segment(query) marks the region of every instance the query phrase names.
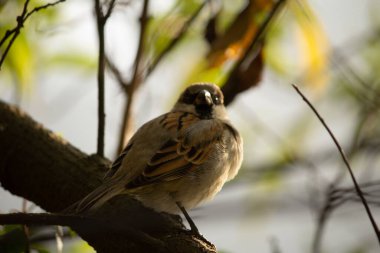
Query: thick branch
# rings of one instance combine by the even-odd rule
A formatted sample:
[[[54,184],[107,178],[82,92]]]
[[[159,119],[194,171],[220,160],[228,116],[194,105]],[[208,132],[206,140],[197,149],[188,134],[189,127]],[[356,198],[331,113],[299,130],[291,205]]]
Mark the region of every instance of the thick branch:
[[[109,161],[92,156],[88,156],[65,141],[50,131],[46,130],[39,124],[34,121],[23,112],[14,107],[9,106],[4,103],[0,102],[0,180],[2,187],[19,196],[24,197],[32,201],[47,211],[54,212],[61,210],[68,205],[84,196],[92,189],[100,184],[102,175]]]
[[[88,156],[37,123],[24,113],[0,101],[0,184],[12,193],[32,201],[50,212],[56,212],[63,209],[72,203],[82,198],[101,183],[101,178],[109,161],[95,156]],[[128,196],[118,196],[111,200],[107,205],[93,213],[85,215],[102,223],[99,227],[96,222],[75,222],[72,226],[78,233],[85,240],[99,252],[215,252],[215,248],[204,240],[195,237],[184,230],[178,216],[157,213],[150,209],[144,207],[137,201]],[[20,221],[20,223],[29,223]]]

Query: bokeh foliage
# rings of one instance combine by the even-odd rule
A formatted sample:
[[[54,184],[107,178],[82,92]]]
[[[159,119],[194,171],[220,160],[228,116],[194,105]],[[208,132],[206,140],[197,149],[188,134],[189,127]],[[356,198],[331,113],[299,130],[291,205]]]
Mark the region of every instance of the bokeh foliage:
[[[379,112],[380,80],[380,47],[378,30],[361,35],[342,50],[331,46],[320,20],[307,0],[288,0],[286,9],[281,12],[266,32],[265,38],[256,53],[261,56],[265,66],[257,72],[269,72],[286,87],[289,83],[295,81],[307,90],[322,110],[339,119],[349,116],[346,137],[343,143],[353,163],[359,167],[358,172],[362,181],[370,184],[364,187],[372,204],[379,205],[378,194],[378,185],[372,176],[379,163],[378,153],[380,149],[380,117]],[[247,120],[247,115],[259,115],[247,105],[245,111],[237,113],[243,120],[240,128],[246,138],[246,159],[244,167],[235,183],[245,183],[257,187],[253,182],[263,185],[272,194],[285,191],[286,178],[300,168],[309,171],[312,177],[326,172],[321,167],[334,168],[332,176],[327,179],[322,175],[322,183],[311,186],[320,198],[311,199],[317,214],[329,198],[325,192],[332,184],[335,189],[333,207],[337,208],[346,203],[358,201],[351,188],[351,184],[341,176],[341,169],[332,145],[322,144],[318,145],[316,139],[320,138],[321,133],[312,114],[307,109],[298,111],[290,121],[278,126],[269,126],[259,119]],[[170,57],[162,63],[168,64],[171,57],[183,55],[185,50],[194,50],[195,46],[200,53],[189,62],[182,76],[183,81],[179,86],[192,82],[214,82],[222,86],[229,76],[235,64],[244,54],[266,16],[275,3],[269,0],[235,1],[223,0],[206,7],[192,24],[177,46],[168,53]],[[19,93],[33,89],[33,85],[39,85],[34,80],[42,70],[46,71],[46,66],[57,68],[65,67],[87,69],[89,75],[95,75],[95,56],[83,54],[71,48],[69,53],[64,48],[46,56],[41,43],[46,28],[59,26],[65,15],[61,5],[37,14],[28,21],[12,48],[0,73],[2,83],[14,85]],[[193,0],[184,1],[178,0],[166,11],[158,13],[152,12],[149,18],[144,55],[146,62],[151,62],[161,54],[201,5],[203,1]],[[24,1],[0,1],[0,35],[16,25],[15,17],[21,12]],[[20,226],[4,226],[0,236],[11,235],[14,242],[5,252],[22,252],[25,245],[25,236]],[[252,200],[252,210],[266,210],[271,207],[271,203]],[[79,243],[70,248],[71,252],[91,251],[85,243]],[[350,252],[369,252],[365,246],[359,245]],[[31,245],[40,253],[45,251],[44,244]],[[117,11],[121,12],[126,8],[130,8],[129,4],[118,6]],[[44,1],[32,1],[31,7],[45,3]],[[294,44],[290,49],[283,44]],[[112,19],[108,25],[112,27]]]

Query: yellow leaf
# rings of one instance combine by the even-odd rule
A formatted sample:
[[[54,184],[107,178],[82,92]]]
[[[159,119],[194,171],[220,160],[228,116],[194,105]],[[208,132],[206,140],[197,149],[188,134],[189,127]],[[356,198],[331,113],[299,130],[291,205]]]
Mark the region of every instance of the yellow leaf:
[[[258,29],[258,26],[262,21],[265,15],[270,9],[272,2],[267,0],[252,0],[238,13],[235,19],[226,30],[211,46],[210,51],[207,56],[210,68],[223,66],[223,64],[227,64],[231,61],[236,61],[243,55],[255,36]]]
[[[294,15],[297,26],[296,32],[297,40],[300,52],[299,64],[300,68],[304,70],[303,82],[318,91],[323,90],[328,80],[327,70],[328,66],[328,59],[329,43],[325,32],[321,24],[317,19],[307,0],[292,0],[288,2],[290,9]]]

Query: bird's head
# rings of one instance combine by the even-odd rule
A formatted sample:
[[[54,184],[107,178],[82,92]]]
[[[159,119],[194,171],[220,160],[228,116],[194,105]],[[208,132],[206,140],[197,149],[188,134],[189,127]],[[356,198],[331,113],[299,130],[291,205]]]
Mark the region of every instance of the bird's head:
[[[172,111],[184,111],[198,115],[202,119],[220,118],[222,119],[226,118],[226,114],[224,104],[224,99],[223,94],[218,86],[213,84],[205,83],[200,83],[198,84],[194,84],[186,88],[186,89],[180,96]]]

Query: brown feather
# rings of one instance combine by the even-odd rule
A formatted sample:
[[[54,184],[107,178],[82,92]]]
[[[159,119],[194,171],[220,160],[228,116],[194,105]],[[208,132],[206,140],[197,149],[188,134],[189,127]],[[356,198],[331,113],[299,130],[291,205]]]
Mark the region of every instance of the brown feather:
[[[156,153],[150,160],[141,175],[131,182],[129,183],[127,187],[137,187],[160,180],[165,181],[175,180],[186,175],[197,168],[202,164],[207,161],[211,153],[218,146],[223,145],[218,134],[214,135],[212,139],[208,136],[195,142],[192,137],[187,135],[190,127],[201,119],[195,115],[187,112],[170,112],[164,116],[160,123],[164,128],[170,131],[179,131],[176,139],[172,139],[166,142]],[[210,125],[212,133],[221,133],[224,129],[223,125],[220,124]]]
[[[178,158],[174,160],[170,160],[168,161],[153,167],[148,172],[147,168],[143,173],[143,175],[149,177],[153,177],[163,175],[168,173],[172,173],[176,171],[176,169],[180,168],[188,164],[189,162],[184,159],[183,157],[179,156],[177,156]]]

